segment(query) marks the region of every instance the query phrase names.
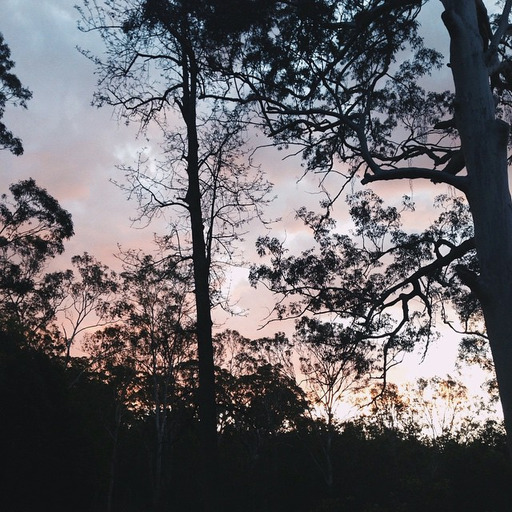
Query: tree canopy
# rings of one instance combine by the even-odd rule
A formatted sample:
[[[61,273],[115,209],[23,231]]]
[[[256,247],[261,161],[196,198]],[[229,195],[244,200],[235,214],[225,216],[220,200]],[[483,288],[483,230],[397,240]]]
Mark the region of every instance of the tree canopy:
[[[511,202],[507,172],[509,132],[508,117],[509,93],[507,75],[510,64],[508,27],[511,2],[505,2],[491,21],[482,1],[442,1],[445,11],[442,16],[450,38],[449,64],[453,78],[453,89],[447,92],[425,89],[426,76],[439,70],[444,61],[441,54],[425,47],[421,38],[419,18],[424,2],[376,2],[313,1],[302,4],[282,3],[271,23],[271,30],[254,30],[244,41],[243,59],[229,70],[239,82],[246,101],[256,101],[266,132],[280,145],[298,147],[311,171],[334,172],[340,179],[337,189],[331,190],[325,204],[328,216],[332,202],[355,176],[359,176],[363,184],[403,179],[444,183],[462,192],[471,216],[472,229],[463,230],[463,239],[447,241],[436,232],[427,261],[417,260],[396,287],[392,284],[377,292],[383,302],[402,303],[404,318],[408,317],[408,302],[421,301],[428,312],[436,302],[439,288],[427,285],[430,279],[450,269],[454,274],[441,284],[448,291],[446,297],[462,305],[469,297],[465,292],[456,299],[462,283],[479,302],[469,299],[468,309],[474,311],[480,307],[497,372],[501,399],[508,427],[512,431],[512,381],[508,369],[512,363],[511,327],[508,323],[512,294]],[[411,261],[425,248],[423,236],[405,243],[402,262]],[[362,207],[358,222],[363,224],[366,212]]]
[[[22,86],[21,82],[16,75],[11,72],[15,64],[11,59],[11,53],[9,47],[5,42],[2,34],[0,32],[0,149],[7,149],[16,155],[21,155],[23,151],[22,141],[17,137],[12,134],[2,121],[7,105],[19,106],[26,107],[26,103],[32,96],[30,90]]]
[[[426,1],[338,0],[205,2],[174,0],[83,0],[80,29],[99,33],[106,47],[105,55],[90,55],[100,76],[95,103],[112,107],[128,122],[137,121],[146,136],[158,127],[162,157],[125,166],[125,190],[138,200],[139,218],[167,217],[167,232],[154,237],[159,248],[151,255],[139,250],[121,252],[123,270],[117,274],[88,254],[73,257],[74,270],[47,272],[46,264],[62,251],[73,230],[70,214],[32,180],[18,182],[0,200],[0,338],[0,393],[9,407],[2,438],[24,441],[2,449],[13,468],[7,481],[9,497],[20,492],[26,468],[63,479],[74,500],[65,500],[47,479],[35,490],[57,510],[86,495],[77,508],[116,510],[164,510],[170,507],[198,510],[341,510],[506,510],[510,503],[509,468],[502,426],[487,414],[490,405],[478,402],[453,375],[418,380],[403,389],[389,381],[388,371],[408,350],[429,348],[438,320],[464,335],[463,357],[489,370],[489,388],[499,390],[510,447],[512,427],[512,202],[509,189],[510,15],[512,0],[500,3],[500,11],[490,18],[481,0],[442,0],[450,45],[449,60],[422,42],[420,21]],[[215,264],[233,263],[246,223],[262,215],[270,185],[250,161],[246,137],[259,127],[273,144],[303,157],[306,171],[330,177],[319,211],[301,208],[296,215],[312,234],[312,244],[291,255],[283,241],[271,235],[259,237],[256,248],[263,260],[251,267],[250,280],[275,292],[274,319],[295,318],[295,335],[249,339],[235,331],[215,332],[213,310],[223,299],[223,275]],[[411,196],[391,207],[365,185],[404,179],[448,185],[433,203],[430,226],[408,230],[401,221],[415,210]],[[4,101],[24,105],[30,94],[13,78],[8,48],[0,41],[5,60]],[[357,393],[365,413],[344,422],[335,414],[342,396]],[[427,78],[448,64],[454,81],[451,91],[439,91]],[[345,194],[350,221],[336,223],[334,202]],[[22,144],[7,131],[0,143],[18,155]],[[72,355],[78,337],[84,336],[83,357]],[[23,495],[18,507],[35,506]],[[46,439],[49,450],[36,450]]]
[[[61,207],[57,200],[44,189],[38,186],[33,179],[29,179],[10,185],[10,195],[2,194],[0,201],[0,266],[1,270],[0,285],[0,321],[3,326],[10,324],[12,329],[16,325],[29,336],[36,338],[43,334],[55,316],[63,297],[61,286],[68,274],[64,271],[46,273],[47,262],[64,251],[64,242],[74,234],[71,215]]]

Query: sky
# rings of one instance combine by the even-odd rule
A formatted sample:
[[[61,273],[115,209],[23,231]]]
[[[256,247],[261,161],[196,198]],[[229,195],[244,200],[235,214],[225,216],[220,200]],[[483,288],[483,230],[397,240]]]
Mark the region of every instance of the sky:
[[[20,158],[0,150],[0,191],[7,192],[9,184],[31,177],[51,194],[72,214],[76,234],[67,244],[62,264],[69,268],[71,256],[87,251],[101,261],[115,268],[118,262],[113,255],[117,253],[119,243],[124,249],[149,247],[158,225],[142,229],[130,221],[136,214],[136,203],[128,201],[121,190],[110,182],[122,177],[116,166],[133,163],[140,148],[147,142],[137,138],[137,127],[120,124],[108,106],[100,109],[90,106],[95,87],[94,65],[77,50],[77,46],[101,54],[102,46],[98,35],[81,33],[77,28],[78,14],[71,0],[3,0],[0,27],[16,65],[13,71],[34,94],[26,109],[9,108],[4,118],[6,125],[23,140],[25,152]],[[276,185],[275,192],[277,199],[272,206],[271,216],[283,218],[273,229],[299,247],[306,235],[294,220],[296,208],[305,203],[316,205],[320,198],[315,178],[298,179],[303,172],[297,159],[282,160],[282,154],[269,150],[260,154],[261,162],[269,177]],[[272,306],[272,296],[259,288],[257,292],[248,285],[246,269],[234,272],[230,286],[233,300],[238,301],[240,308],[248,310],[248,316],[241,318],[218,317],[221,327],[235,328],[247,336],[269,335],[277,330],[290,330],[292,326],[272,325],[263,330],[258,330]],[[452,373],[457,343],[452,339],[444,339],[433,348],[421,366],[418,356],[411,356],[398,371],[397,377],[406,379],[421,375]],[[428,5],[425,24],[428,39],[438,42],[446,39],[444,26],[440,20],[440,2],[436,1]],[[414,196],[418,203],[418,215],[433,219],[430,209],[431,192],[415,184]],[[247,237],[243,250],[248,259],[254,255],[254,233]],[[377,191],[397,193],[396,185],[385,184]],[[431,79],[443,82],[450,77],[446,69]],[[400,184],[405,192],[409,192],[409,184]],[[335,207],[342,213],[343,205]]]

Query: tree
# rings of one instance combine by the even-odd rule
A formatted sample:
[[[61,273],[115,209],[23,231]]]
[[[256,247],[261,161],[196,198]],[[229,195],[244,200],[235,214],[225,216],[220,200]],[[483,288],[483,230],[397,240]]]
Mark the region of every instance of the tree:
[[[34,180],[30,179],[10,185],[11,198],[6,193],[1,196],[0,211],[0,319],[4,330],[19,329],[23,332],[26,339],[36,344],[43,341],[59,308],[65,297],[64,284],[70,277],[68,271],[45,273],[47,262],[64,251],[64,241],[73,235],[73,226],[70,214],[59,205],[58,201],[45,190],[37,186]]]
[[[317,420],[314,424],[318,427],[321,443],[319,456],[313,456],[323,474],[326,483],[331,493],[334,480],[332,455],[333,451],[332,445],[338,425],[337,410],[348,393],[368,383],[365,377],[371,365],[371,356],[366,346],[354,340],[338,322],[322,322],[317,319],[304,316],[296,323],[296,350],[300,359],[300,369],[305,378],[303,384],[309,395]]]
[[[226,431],[233,430],[248,434],[248,448],[255,460],[258,456],[259,445],[262,437],[275,434],[295,428],[307,407],[304,391],[299,386],[296,380],[293,361],[294,354],[292,344],[282,333],[277,333],[271,338],[249,339],[232,330],[226,330],[214,336],[215,358],[220,382],[217,399],[220,416],[219,426]]]
[[[491,26],[483,2],[471,0],[441,0],[445,10],[442,16],[450,37],[449,65],[453,76],[454,92],[425,91],[420,78],[442,64],[441,55],[424,47],[419,36],[418,17],[424,7],[422,1],[388,2],[373,1],[357,3],[312,0],[298,6],[287,3],[283,15],[275,18],[272,29],[248,39],[246,67],[238,76],[251,90],[250,98],[258,101],[269,133],[281,144],[297,144],[302,150],[311,170],[325,172],[333,169],[343,175],[343,183],[360,174],[363,184],[403,179],[444,183],[462,192],[469,206],[474,230],[457,245],[432,242],[444,251],[433,252],[432,260],[404,278],[402,287],[395,287],[393,291],[410,301],[424,299],[423,279],[434,272],[447,272],[465,285],[478,300],[493,356],[509,438],[512,439],[512,375],[509,370],[512,363],[512,320],[509,314],[512,304],[512,213],[507,171],[508,124],[505,120],[510,102],[510,66],[508,25],[512,1],[504,2]],[[469,257],[476,254],[476,259],[468,266]],[[344,164],[341,170],[337,169],[336,160]],[[264,48],[259,59],[255,50]]]
[[[430,430],[430,435],[434,442],[446,438],[454,438],[459,435],[463,435],[462,416],[471,414],[467,407],[469,398],[467,387],[447,374],[447,378],[434,377],[427,379],[421,378],[416,380],[416,385],[411,392],[413,399],[416,403],[414,405],[418,415],[422,419],[426,429]],[[471,411],[473,417],[475,412]]]
[[[113,324],[89,337],[86,345],[96,368],[105,370],[114,381],[121,375],[132,379],[122,381],[118,387],[120,393],[119,402],[121,406],[135,407],[140,417],[151,417],[154,423],[154,446],[151,450],[151,478],[153,490],[153,503],[156,510],[161,510],[164,478],[168,473],[164,468],[170,465],[169,453],[180,427],[178,420],[180,412],[180,367],[186,362],[195,359],[192,312],[188,276],[179,275],[172,261],[167,258],[160,261],[149,255],[134,251],[129,251],[121,255],[124,268],[118,288],[118,296],[111,301],[103,316]],[[132,369],[128,373],[123,369]]]
[[[112,393],[111,399],[112,403],[110,408],[102,413],[106,416],[103,427],[107,432],[111,442],[108,475],[108,488],[106,494],[106,511],[111,512],[114,508],[114,497],[118,482],[117,476],[120,453],[120,438],[122,430],[128,422],[129,413],[133,413],[132,409],[139,387],[139,377],[136,366],[136,357],[130,349],[130,336],[123,324],[110,325],[85,336],[83,346],[89,354],[86,369],[81,371],[74,383],[83,381],[87,377],[107,387]]]
[[[471,443],[489,434],[489,444],[491,445],[492,430],[496,435],[500,428],[499,422],[489,416],[486,405],[470,395],[467,387],[457,379],[449,375],[443,378],[436,376],[429,378],[420,378],[399,386],[393,383],[387,383],[386,387],[374,386],[363,391],[356,399],[364,412],[355,420],[359,425],[363,426],[370,435],[379,435],[389,430],[404,439],[416,439],[427,445],[441,447],[447,443]],[[483,401],[487,401],[493,397],[487,397]],[[484,416],[479,415],[483,410]]]
[[[305,384],[312,397],[312,402],[318,405],[322,410],[320,414],[324,415],[328,429],[334,426],[337,407],[346,393],[357,386],[363,385],[364,377],[371,365],[371,355],[364,351],[366,347],[361,344],[351,342],[350,338],[345,337],[344,330],[339,324],[328,322],[321,322],[314,318],[302,317],[297,326],[297,351],[300,357],[300,369],[305,378]]]
[[[7,149],[15,155],[20,155],[24,152],[21,140],[13,135],[1,121],[4,115],[7,104],[18,105],[26,108],[26,102],[32,97],[32,93],[28,89],[23,87],[19,79],[11,71],[15,64],[11,59],[11,53],[9,47],[5,42],[2,34],[0,32],[0,149]]]
[[[404,353],[421,344],[426,349],[435,337],[432,328],[436,313],[445,313],[439,305],[450,298],[456,289],[456,307],[462,317],[472,318],[474,310],[447,274],[437,270],[430,262],[446,247],[457,247],[465,235],[467,212],[459,199],[442,196],[435,202],[440,211],[439,217],[424,232],[408,234],[403,227],[401,214],[414,208],[409,197],[403,198],[402,211],[395,207],[385,207],[382,200],[371,191],[365,190],[348,196],[347,200],[353,228],[351,236],[339,232],[333,219],[304,210],[297,213],[314,235],[315,245],[296,255],[288,255],[285,245],[275,238],[261,237],[258,241],[258,250],[269,262],[251,267],[250,278],[253,283],[262,282],[281,298],[275,308],[277,318],[288,316],[299,318],[296,331],[299,337],[309,337],[318,344],[337,345],[340,368],[351,368],[350,374],[358,376],[367,371],[385,381],[388,369],[399,363]],[[425,269],[417,270],[423,264]]]
[[[229,259],[233,257],[231,242],[241,235],[240,229],[252,215],[260,215],[260,208],[269,189],[260,172],[250,175],[247,168],[239,162],[239,148],[243,140],[244,118],[242,106],[230,110],[220,101],[229,89],[229,83],[215,70],[217,58],[229,58],[231,51],[229,45],[213,43],[206,28],[209,6],[201,2],[154,0],[113,0],[104,8],[86,1],[82,10],[83,30],[99,30],[107,48],[106,59],[94,58],[101,76],[97,103],[113,105],[125,119],[141,121],[143,129],[153,123],[164,128],[164,149],[167,159],[153,168],[138,167],[127,172],[132,186],[129,191],[139,199],[141,216],[150,219],[167,211],[170,217],[184,215],[187,224],[172,222],[166,239],[171,250],[181,254],[184,262],[192,262],[195,297],[199,371],[199,403],[204,461],[205,507],[215,507],[209,496],[215,493],[216,427],[215,392],[211,310],[217,299],[219,288],[214,269],[215,261]]]
[[[61,333],[64,339],[66,350],[65,356],[66,364],[70,362],[71,348],[79,336],[88,330],[104,326],[108,319],[109,300],[113,299],[113,294],[117,291],[118,283],[116,274],[87,253],[72,257],[72,263],[79,276],[78,280],[73,272],[69,273],[69,283],[65,291],[66,297],[59,309],[64,314],[60,327]]]
[[[362,408],[369,407],[369,413],[361,415],[356,421],[361,427],[361,424],[369,437],[373,436],[382,435],[390,431],[395,435],[406,438],[422,438],[421,434],[423,426],[417,416],[417,412],[412,404],[412,397],[405,393],[395,383],[387,383],[385,387],[381,386],[376,386],[367,389],[369,396],[364,393],[362,398],[357,396],[356,402],[360,404]]]
[[[308,420],[307,415],[310,405],[304,391],[297,382],[294,370],[295,355],[292,344],[281,332],[272,337],[257,339],[244,338],[237,331],[227,330],[215,335],[215,358],[217,366],[217,406],[219,415],[220,443],[224,470],[230,469],[235,474],[226,477],[235,490],[229,492],[230,507],[223,502],[223,507],[228,510],[238,510],[242,508],[253,510],[281,508],[277,497],[290,475],[288,458],[285,454],[295,444],[297,434]],[[287,507],[293,506],[287,498]]]

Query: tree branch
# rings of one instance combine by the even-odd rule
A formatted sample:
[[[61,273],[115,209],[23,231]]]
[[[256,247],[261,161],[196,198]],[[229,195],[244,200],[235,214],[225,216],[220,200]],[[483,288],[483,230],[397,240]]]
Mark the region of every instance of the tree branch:
[[[497,30],[492,37],[491,42],[487,51],[487,55],[488,60],[492,60],[492,58],[495,54],[497,50],[499,44],[507,31],[509,25],[508,21],[512,7],[512,0],[507,0],[502,13]]]
[[[426,277],[434,271],[442,268],[465,255],[471,250],[475,248],[475,243],[473,238],[469,238],[457,246],[454,246],[449,253],[444,256],[439,257],[431,263],[419,269],[410,276],[387,290],[383,296],[382,305],[386,308],[396,303],[398,301],[396,300],[384,305],[384,301],[395,292],[409,285],[413,285],[419,281],[422,277]]]
[[[467,178],[464,176],[455,176],[447,172],[425,168],[415,167],[410,167],[406,168],[384,170],[380,168],[377,172],[375,168],[372,169],[373,174],[367,172],[361,181],[362,184],[366,184],[379,181],[383,181],[399,179],[427,179],[434,183],[446,183],[460,190],[465,193],[467,189]]]

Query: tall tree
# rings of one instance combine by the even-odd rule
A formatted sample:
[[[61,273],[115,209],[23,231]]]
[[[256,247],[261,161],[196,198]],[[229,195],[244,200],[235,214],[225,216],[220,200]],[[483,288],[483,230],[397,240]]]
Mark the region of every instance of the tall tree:
[[[10,71],[14,68],[14,63],[11,59],[11,53],[9,47],[5,42],[2,34],[0,32],[0,149],[7,149],[16,155],[21,155],[23,152],[22,140],[12,134],[1,120],[4,115],[7,104],[18,105],[26,108],[26,102],[32,97],[32,93],[27,88],[23,87],[17,76]]]
[[[160,511],[162,490],[166,473],[165,468],[172,465],[172,461],[165,460],[176,437],[179,396],[179,369],[182,364],[196,357],[193,333],[194,328],[193,309],[190,297],[190,280],[187,276],[179,275],[166,258],[160,266],[149,256],[130,253],[124,256],[125,270],[122,275],[124,283],[123,290],[127,318],[126,327],[140,377],[140,383],[143,389],[139,398],[153,416],[156,443],[154,451],[152,480],[153,486],[153,498],[155,509]]]
[[[220,101],[227,93],[230,84],[215,70],[217,58],[229,58],[232,49],[218,40],[213,42],[206,27],[210,6],[198,1],[144,0],[111,0],[103,7],[85,0],[82,12],[82,30],[99,30],[107,49],[105,59],[94,58],[101,76],[97,102],[117,107],[120,114],[127,119],[140,121],[145,129],[153,123],[163,128],[165,161],[148,168],[128,169],[129,191],[139,199],[141,217],[151,218],[166,211],[173,220],[165,239],[171,252],[180,254],[184,262],[192,262],[195,299],[199,370],[199,404],[203,462],[204,509],[215,509],[216,439],[215,382],[212,337],[212,308],[218,298],[219,286],[214,264],[219,260],[229,260],[233,256],[231,243],[240,235],[240,227],[253,215],[258,215],[269,187],[258,170],[251,173],[239,162],[239,149],[243,139],[243,109],[228,110]],[[187,224],[174,222],[181,216]]]
[[[426,91],[421,85],[421,77],[435,70],[442,60],[439,54],[424,47],[419,36],[419,16],[426,2],[418,1],[361,2],[312,0],[298,5],[286,3],[287,15],[275,18],[272,31],[257,32],[247,53],[246,67],[239,75],[252,91],[251,98],[259,101],[269,133],[283,144],[298,144],[303,150],[311,169],[326,171],[335,169],[349,180],[359,173],[364,184],[398,179],[423,180],[450,185],[463,193],[469,205],[474,228],[458,245],[449,244],[434,253],[430,262],[404,278],[402,287],[393,289],[409,302],[425,297],[423,278],[444,269],[470,289],[481,307],[493,356],[509,438],[512,439],[512,340],[512,319],[508,313],[512,306],[512,213],[507,170],[509,129],[506,118],[510,102],[510,51],[509,18],[512,1],[502,2],[499,12],[491,25],[483,2],[471,0],[441,0],[445,10],[442,17],[450,38],[449,65],[453,76],[454,92]],[[467,266],[468,255],[477,253],[477,265]],[[443,240],[434,243],[442,247]]]
[[[372,357],[370,349],[351,336],[350,330],[346,331],[341,324],[303,316],[297,324],[296,335],[296,349],[299,356],[301,372],[304,376],[304,385],[314,406],[313,410],[318,417],[314,423],[318,430],[318,436],[321,442],[318,455],[312,451],[312,455],[322,473],[330,493],[334,484],[333,453],[333,441],[337,432],[339,411],[337,410],[349,393],[366,384],[365,376],[372,363]]]
[[[154,448],[150,449],[151,467],[152,497],[155,510],[162,509],[162,494],[164,478],[168,472],[164,469],[170,466],[169,451],[175,441],[179,411],[179,369],[182,364],[195,359],[192,311],[188,276],[179,275],[166,258],[159,262],[151,256],[137,252],[127,252],[122,255],[124,270],[121,274],[117,297],[111,301],[106,316],[115,324],[93,334],[87,341],[87,350],[98,369],[112,373],[112,368],[133,368],[131,382],[125,382],[121,388],[123,405],[135,404],[140,417],[150,416],[154,423]]]

